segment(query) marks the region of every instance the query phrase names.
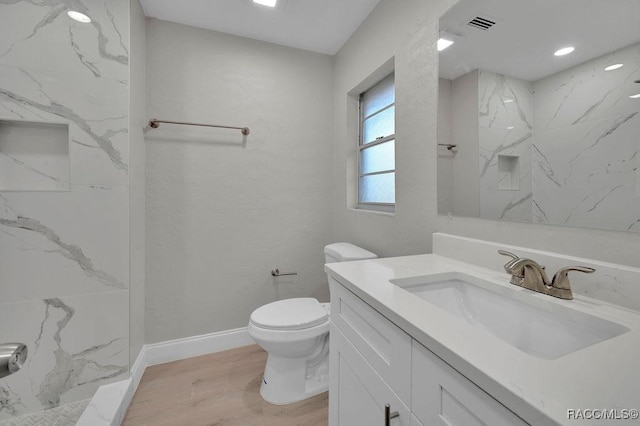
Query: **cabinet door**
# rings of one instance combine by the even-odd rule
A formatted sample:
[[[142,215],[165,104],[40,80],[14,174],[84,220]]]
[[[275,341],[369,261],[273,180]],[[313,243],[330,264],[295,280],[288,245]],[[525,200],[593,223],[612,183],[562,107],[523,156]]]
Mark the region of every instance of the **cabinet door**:
[[[412,411],[424,425],[435,426],[526,426],[525,422],[504,406],[416,341],[413,341],[412,356]]]
[[[330,333],[331,363],[331,378],[329,398],[329,425],[334,426],[383,426],[385,422],[385,405],[389,404],[392,412],[398,412],[399,416],[391,421],[391,426],[411,426],[410,414],[406,405],[402,403],[398,397],[336,327],[332,324]]]
[[[365,302],[331,278],[331,321],[368,362],[380,376],[403,401],[409,401],[411,389],[411,337]]]

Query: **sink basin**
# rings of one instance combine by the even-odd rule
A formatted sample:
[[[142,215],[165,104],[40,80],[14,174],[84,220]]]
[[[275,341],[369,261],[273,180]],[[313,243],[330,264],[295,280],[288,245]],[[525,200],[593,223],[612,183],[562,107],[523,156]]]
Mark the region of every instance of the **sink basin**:
[[[453,272],[448,273],[391,280],[392,283],[436,306],[452,315],[488,332],[519,350],[543,359],[554,359],[615,337],[630,330],[625,326],[548,301],[533,298],[529,291],[505,288],[466,274]]]

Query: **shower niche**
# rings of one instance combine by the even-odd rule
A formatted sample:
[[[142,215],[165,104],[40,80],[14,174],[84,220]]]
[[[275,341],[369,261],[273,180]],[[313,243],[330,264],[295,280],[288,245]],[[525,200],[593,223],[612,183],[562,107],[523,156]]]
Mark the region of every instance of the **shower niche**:
[[[66,124],[0,120],[0,191],[68,191],[70,178],[69,137],[69,126]]]
[[[498,155],[498,190],[503,191],[520,191],[520,169],[519,158],[518,156],[502,155]]]

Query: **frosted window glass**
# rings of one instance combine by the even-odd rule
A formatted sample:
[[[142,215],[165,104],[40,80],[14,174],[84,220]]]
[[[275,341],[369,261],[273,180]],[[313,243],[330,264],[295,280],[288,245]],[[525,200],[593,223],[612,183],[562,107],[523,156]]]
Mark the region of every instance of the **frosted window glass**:
[[[395,107],[391,107],[380,113],[375,115],[364,121],[363,126],[363,144],[369,143],[374,141],[378,138],[393,135],[395,132]]]
[[[362,103],[363,117],[366,117],[374,113],[395,102],[394,75],[392,74],[383,80],[363,94],[361,99]]]
[[[360,177],[360,202],[365,203],[395,203],[395,172],[385,174],[373,175]]]
[[[363,174],[373,173],[382,171],[393,170],[395,169],[395,141],[391,139],[391,141],[372,146],[368,148],[363,148],[361,152],[361,168],[360,173]]]

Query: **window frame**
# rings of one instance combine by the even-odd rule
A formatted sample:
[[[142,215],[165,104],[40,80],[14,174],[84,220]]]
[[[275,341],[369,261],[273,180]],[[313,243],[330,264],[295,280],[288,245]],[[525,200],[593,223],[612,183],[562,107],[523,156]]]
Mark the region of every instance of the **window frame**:
[[[361,186],[360,182],[362,177],[386,174],[394,174],[394,187],[395,183],[396,168],[395,165],[395,147],[394,150],[394,168],[386,170],[369,173],[362,173],[361,164],[362,152],[366,149],[396,140],[395,125],[395,111],[394,114],[394,133],[387,136],[380,137],[369,143],[364,143],[364,125],[366,120],[379,114],[395,106],[395,72],[392,72],[358,95],[358,107],[359,131],[357,144],[357,200],[356,209],[370,210],[382,212],[395,212],[396,201],[395,198],[395,187],[394,190],[394,203],[366,202],[361,201]],[[377,85],[393,75],[394,97],[394,102],[364,117],[363,99],[365,94],[377,86]]]

